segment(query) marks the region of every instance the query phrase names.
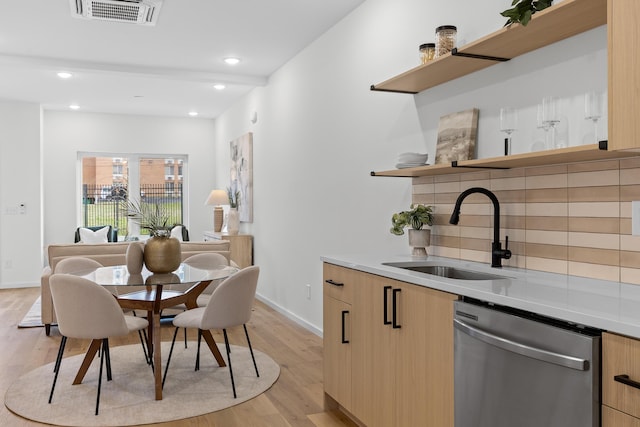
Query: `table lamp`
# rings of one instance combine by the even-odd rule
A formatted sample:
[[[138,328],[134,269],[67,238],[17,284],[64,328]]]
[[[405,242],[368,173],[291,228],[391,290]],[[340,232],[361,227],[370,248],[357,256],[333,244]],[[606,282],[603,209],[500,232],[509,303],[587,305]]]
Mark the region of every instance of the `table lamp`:
[[[229,204],[229,199],[226,190],[214,189],[209,195],[204,205],[214,205],[214,232],[220,232],[222,228],[223,218],[223,209],[221,205]]]

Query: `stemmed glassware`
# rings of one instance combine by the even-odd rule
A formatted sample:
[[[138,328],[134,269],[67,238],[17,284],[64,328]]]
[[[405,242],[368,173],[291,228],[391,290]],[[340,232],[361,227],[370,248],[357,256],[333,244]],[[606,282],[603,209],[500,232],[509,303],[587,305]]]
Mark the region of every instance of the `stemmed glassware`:
[[[504,155],[511,155],[511,134],[517,129],[518,123],[518,117],[517,110],[512,107],[504,107],[500,109],[500,131],[506,133],[507,137],[505,140]]]
[[[585,119],[593,121],[594,127],[594,137],[596,145],[599,141],[598,139],[597,124],[598,121],[602,115],[602,110],[601,93],[594,91],[590,91],[585,94]]]
[[[537,109],[537,129],[543,129],[545,133],[544,146],[546,150],[554,147],[549,145],[548,140],[548,132],[551,127],[549,123],[544,121],[543,104],[538,104]]]
[[[542,122],[544,126],[546,126],[545,130],[551,129],[551,148],[561,148],[556,143],[556,125],[560,122],[558,108],[558,99],[554,97],[544,97],[542,104]]]

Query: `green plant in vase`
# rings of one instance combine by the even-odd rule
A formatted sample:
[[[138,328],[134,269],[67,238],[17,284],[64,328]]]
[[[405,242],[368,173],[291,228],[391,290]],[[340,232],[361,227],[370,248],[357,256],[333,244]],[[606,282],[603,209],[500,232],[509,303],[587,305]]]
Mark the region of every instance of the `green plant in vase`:
[[[410,204],[410,210],[392,214],[392,225],[390,232],[396,235],[404,235],[404,228],[409,228],[409,244],[412,248],[412,255],[419,257],[427,257],[426,249],[430,244],[430,229],[423,229],[424,225],[431,226],[433,223],[433,206],[421,204]]]
[[[228,213],[227,226],[227,234],[238,234],[239,230],[239,214],[238,209],[240,202],[240,191],[236,190],[232,187],[228,187],[227,190],[229,201],[230,208]]]

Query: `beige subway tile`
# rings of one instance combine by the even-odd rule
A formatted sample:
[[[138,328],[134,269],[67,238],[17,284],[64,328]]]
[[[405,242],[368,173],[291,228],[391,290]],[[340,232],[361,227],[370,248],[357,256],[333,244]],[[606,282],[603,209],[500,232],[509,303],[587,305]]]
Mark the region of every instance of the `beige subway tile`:
[[[620,169],[620,185],[636,185],[640,184],[640,168],[634,168],[630,169]]]
[[[491,238],[486,239],[461,237],[460,242],[460,250],[467,250],[486,251],[491,252]]]
[[[412,197],[412,203],[415,204],[434,205],[435,203],[435,195],[431,194],[414,194]]]
[[[560,260],[567,260],[568,256],[568,247],[564,245],[539,244],[526,242],[525,251],[527,257],[542,258],[548,258]]]
[[[619,169],[619,160],[604,160],[602,161],[585,162],[569,164],[568,167],[568,173],[582,172],[611,170],[615,170]]]
[[[480,180],[476,181],[461,181],[460,184],[460,192],[462,192],[473,187],[478,187],[489,188],[490,186],[490,180]]]
[[[612,249],[617,251],[620,247],[620,239],[618,234],[593,233],[573,232],[568,232],[568,246],[591,248]]]
[[[432,234],[431,239],[431,244],[437,246],[455,247],[459,247],[460,239],[458,235],[438,234]]]
[[[614,218],[619,218],[620,210],[620,204],[617,202],[573,202],[568,204],[568,216],[573,217],[586,217],[597,218],[601,217]]]
[[[434,185],[434,189],[435,193],[459,193],[460,191],[460,182],[458,181],[454,181],[452,182],[436,182]]]
[[[491,263],[491,254],[486,251],[481,251],[461,249],[460,252],[460,259],[477,262],[482,263]]]
[[[517,177],[524,177],[525,173],[524,168],[517,168],[513,169],[496,169],[490,171],[491,178],[495,180],[505,179]]]
[[[619,172],[618,168],[613,170],[607,170],[591,172],[583,172],[569,173],[568,178],[568,187],[577,187],[608,186],[619,185]]]
[[[476,203],[482,200],[475,200],[471,199],[468,203],[466,201],[461,205],[460,210],[460,214],[461,221],[464,216],[471,215],[493,215],[493,205],[490,203]],[[469,196],[471,198],[474,196]]]
[[[449,174],[447,175],[439,175],[433,176],[434,181],[436,184],[443,183],[459,182],[460,180],[460,174]]]
[[[431,183],[429,184],[414,184],[412,187],[412,194],[434,194],[435,192],[435,184]]]
[[[559,174],[555,175],[542,175],[526,176],[526,186],[527,190],[532,189],[564,188],[566,188],[568,183],[568,178],[567,174]]]
[[[416,177],[412,178],[412,185],[417,185],[432,184],[435,182],[433,176],[419,176],[421,177]]]
[[[595,230],[599,232],[613,234],[618,234],[620,230],[620,218],[590,218],[572,217],[568,219],[568,230],[574,232],[591,232]]]
[[[632,210],[632,205],[630,201],[626,201],[628,202],[620,202],[620,218],[631,218]]]
[[[620,251],[620,266],[623,267],[636,268],[640,268],[640,252],[626,251]]]
[[[512,255],[512,257],[511,258],[507,260],[503,259],[501,264],[505,267],[519,268],[524,269],[526,268],[526,257],[522,255]]]
[[[458,247],[436,246],[431,246],[429,253],[435,256],[439,256],[456,259],[460,259],[460,250]]]
[[[491,175],[489,171],[481,171],[477,172],[473,172],[462,174],[460,176],[460,181],[462,182],[469,181],[473,181],[479,183],[478,187],[479,186],[483,186],[479,184],[484,181],[489,182]]]
[[[544,166],[530,167],[525,169],[525,176],[529,177],[532,176],[555,175],[567,174],[568,168],[566,164],[559,164],[561,165]]]
[[[527,256],[526,261],[526,268],[528,269],[547,272],[561,274],[567,274],[568,268],[568,261],[564,260],[559,260],[543,258],[538,258]]]
[[[635,284],[640,285],[640,268],[630,268],[620,267],[620,282]]]
[[[458,196],[458,193],[436,193],[434,196],[434,200],[436,205],[438,206],[447,205],[451,205],[452,210]]]
[[[526,243],[534,243],[554,245],[568,245],[568,233],[560,231],[552,231],[530,230],[526,230]]]
[[[620,218],[620,224],[619,233],[622,238],[622,235],[631,235],[632,233],[632,223],[631,218]]]
[[[505,216],[501,216],[501,227],[506,229],[513,230],[526,230],[526,217],[517,215],[507,215]]]
[[[620,187],[620,201],[636,201],[640,200],[640,185],[626,185]]]
[[[521,177],[494,179],[491,180],[491,190],[495,192],[503,190],[525,190],[525,179],[522,175]]]
[[[628,157],[630,158],[621,159],[619,160],[620,168],[621,169],[636,168],[640,168],[640,157]]]
[[[537,216],[542,217],[546,216],[553,217],[562,216],[566,217],[568,214],[568,203],[527,203],[526,210],[527,216]]]
[[[640,236],[626,235],[620,235],[620,250],[625,251],[629,251],[640,252]]]
[[[508,203],[524,203],[526,199],[525,198],[526,193],[524,189],[519,189],[517,190],[507,190],[495,191],[494,193],[499,201],[501,207],[502,206]]]
[[[526,190],[526,199],[527,203],[551,203],[568,202],[568,193],[566,188],[546,188],[544,189],[530,189]]]
[[[526,203],[508,203],[500,204],[501,210],[501,216],[526,216]]]
[[[531,230],[563,231],[567,231],[568,227],[568,220],[567,216],[555,217],[526,216],[526,229]]]
[[[620,199],[620,186],[602,186],[600,187],[573,187],[568,189],[568,202],[618,202]]]
[[[493,237],[493,227],[480,227],[460,226],[460,238],[484,239],[489,240]]]
[[[576,247],[570,246],[568,248],[568,259],[569,261],[585,263],[598,264],[612,266],[620,266],[620,251],[616,250],[593,248]]]
[[[603,280],[619,281],[620,275],[620,268],[617,266],[609,266],[586,263],[573,262],[569,261],[568,266],[568,274],[581,277],[586,277]]]

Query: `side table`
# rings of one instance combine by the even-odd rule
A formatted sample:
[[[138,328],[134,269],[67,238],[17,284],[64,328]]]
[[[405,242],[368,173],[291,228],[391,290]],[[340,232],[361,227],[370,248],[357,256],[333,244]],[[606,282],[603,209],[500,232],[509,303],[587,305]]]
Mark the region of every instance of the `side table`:
[[[219,240],[228,240],[230,243],[230,257],[240,268],[244,268],[253,265],[253,247],[252,243],[253,239],[253,235],[243,234],[238,234],[232,235],[225,233],[209,231],[204,231],[204,241]]]

